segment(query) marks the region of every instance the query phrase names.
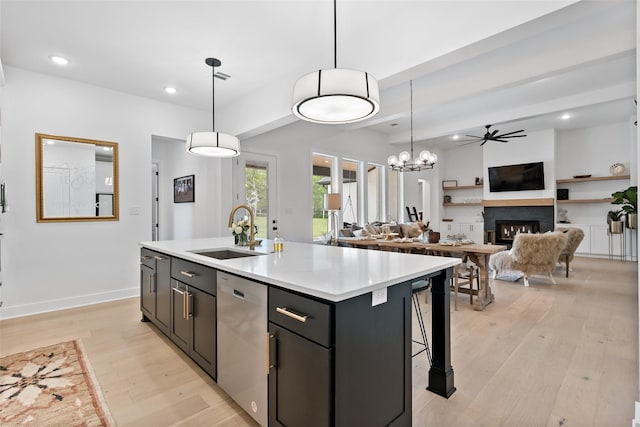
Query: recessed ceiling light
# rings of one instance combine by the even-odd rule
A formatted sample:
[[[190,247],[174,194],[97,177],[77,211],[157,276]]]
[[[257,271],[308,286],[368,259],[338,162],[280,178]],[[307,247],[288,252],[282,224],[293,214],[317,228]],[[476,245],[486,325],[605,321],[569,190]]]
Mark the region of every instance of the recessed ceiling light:
[[[568,113],[564,113],[561,117],[561,119],[566,120],[570,119],[571,117],[572,116]]]
[[[69,62],[69,60],[63,57],[55,55],[54,55],[49,56],[49,57],[51,61],[58,65],[67,65]]]
[[[458,140],[459,139],[459,135],[458,134],[455,134],[451,137],[455,140]]]
[[[175,94],[177,92],[176,88],[172,87],[165,87],[164,89],[166,93],[171,94]]]

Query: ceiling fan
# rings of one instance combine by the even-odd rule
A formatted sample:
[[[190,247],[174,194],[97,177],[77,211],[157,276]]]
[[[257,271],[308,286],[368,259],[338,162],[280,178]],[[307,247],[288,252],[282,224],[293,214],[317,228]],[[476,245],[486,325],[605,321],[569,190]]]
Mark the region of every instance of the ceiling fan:
[[[472,143],[482,141],[480,145],[484,145],[488,141],[496,141],[505,143],[510,141],[506,140],[508,138],[526,137],[528,135],[514,135],[525,131],[523,130],[519,130],[502,134],[498,134],[499,130],[497,129],[491,131],[490,128],[493,125],[486,125],[485,128],[487,129],[486,133],[482,136],[466,135],[466,136],[475,139],[467,140],[462,141],[465,142]]]

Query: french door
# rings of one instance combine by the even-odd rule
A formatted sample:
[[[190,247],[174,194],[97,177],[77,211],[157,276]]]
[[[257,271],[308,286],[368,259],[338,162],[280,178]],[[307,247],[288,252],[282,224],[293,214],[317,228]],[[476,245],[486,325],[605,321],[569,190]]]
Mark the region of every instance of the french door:
[[[234,170],[234,205],[241,204],[248,204],[253,210],[258,228],[256,237],[274,239],[277,226],[277,158],[272,155],[254,153],[243,151],[233,164]],[[239,214],[243,215],[241,210]]]

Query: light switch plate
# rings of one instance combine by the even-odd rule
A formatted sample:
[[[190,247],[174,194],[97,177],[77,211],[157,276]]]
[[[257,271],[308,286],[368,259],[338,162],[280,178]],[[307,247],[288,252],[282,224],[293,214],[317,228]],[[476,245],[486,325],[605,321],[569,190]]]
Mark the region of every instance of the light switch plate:
[[[141,207],[139,206],[131,206],[129,209],[129,215],[140,215],[141,211]]]

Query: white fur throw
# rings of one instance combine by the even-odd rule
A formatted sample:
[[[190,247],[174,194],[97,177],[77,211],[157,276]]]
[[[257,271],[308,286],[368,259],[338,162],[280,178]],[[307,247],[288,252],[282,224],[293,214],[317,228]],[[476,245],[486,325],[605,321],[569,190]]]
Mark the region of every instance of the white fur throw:
[[[562,250],[565,246],[567,241],[567,236],[561,232],[550,232],[542,234],[528,234],[520,233],[515,236],[511,250],[498,253],[491,256],[489,262],[489,268],[497,272],[504,270],[516,270],[521,271],[527,275],[540,272],[551,273],[555,268],[556,263]]]

